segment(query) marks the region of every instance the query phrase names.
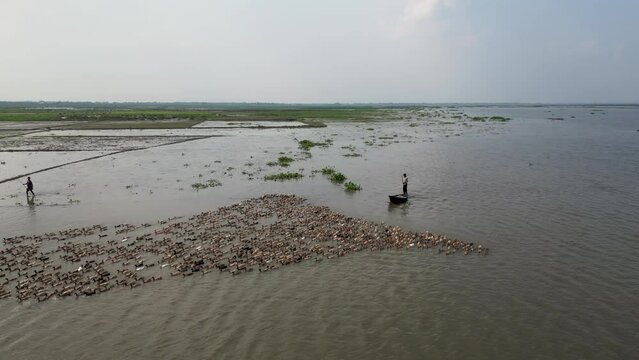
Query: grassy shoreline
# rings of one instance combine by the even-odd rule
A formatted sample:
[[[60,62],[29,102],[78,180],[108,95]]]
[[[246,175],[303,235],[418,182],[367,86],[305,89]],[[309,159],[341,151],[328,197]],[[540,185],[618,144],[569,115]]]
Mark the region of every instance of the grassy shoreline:
[[[327,122],[366,122],[399,119],[398,111],[413,110],[411,106],[346,106],[342,105],[326,106],[287,106],[283,105],[279,106],[266,104],[259,106],[252,104],[221,105],[217,107],[194,108],[184,104],[158,104],[154,107],[145,107],[140,105],[124,103],[119,104],[97,103],[92,107],[83,103],[60,103],[59,107],[54,103],[30,103],[10,105],[6,103],[0,103],[0,122],[22,122],[26,123],[49,122],[75,122],[71,124],[51,124],[54,128],[79,130],[86,129],[173,129],[188,128],[205,121],[236,122],[266,122],[270,121],[285,122],[300,122],[306,124],[306,127],[325,127]],[[257,128],[268,128],[269,126],[261,125]]]
[[[510,121],[510,117],[496,116],[472,116],[453,108],[442,109],[442,107],[409,105],[400,106],[394,105],[347,106],[338,104],[333,106],[287,106],[265,105],[261,107],[248,104],[222,105],[218,108],[211,107],[197,108],[167,104],[157,104],[157,107],[145,107],[132,104],[95,104],[95,107],[80,106],[76,107],[46,107],[47,103],[43,105],[32,103],[30,107],[12,107],[0,102],[0,123],[14,123],[35,124],[49,122],[45,127],[67,130],[134,129],[179,129],[190,128],[202,122],[227,122],[225,125],[255,122],[254,128],[270,128],[268,121],[279,122],[276,127],[280,128],[293,127],[324,127],[331,123],[347,122],[356,123],[370,123],[392,121],[412,121],[410,127],[417,127],[423,122],[444,124],[489,122],[493,123]],[[299,143],[307,152],[312,146],[325,144],[308,142],[308,144]],[[306,126],[286,125],[281,122],[298,122]],[[366,129],[372,131],[373,126]]]
[[[360,108],[297,109],[263,110],[203,110],[181,109],[155,109],[151,110],[141,109],[50,109],[0,108],[0,121],[111,121],[134,120],[184,120],[215,121],[275,121],[350,120],[354,121],[368,119],[373,119],[389,110],[384,109]]]

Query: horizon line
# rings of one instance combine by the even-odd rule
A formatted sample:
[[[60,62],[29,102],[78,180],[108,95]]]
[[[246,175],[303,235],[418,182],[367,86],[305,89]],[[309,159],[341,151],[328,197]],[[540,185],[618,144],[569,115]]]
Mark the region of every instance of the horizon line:
[[[383,105],[416,106],[443,105],[533,105],[576,106],[592,105],[595,106],[639,106],[639,103],[625,102],[516,102],[483,102],[479,101],[467,102],[396,102],[392,101],[376,102],[280,102],[258,101],[134,101],[84,100],[0,100],[0,105],[8,105],[13,103],[17,104],[21,103],[26,104],[54,104],[58,103],[81,104],[111,104],[115,105],[120,104],[192,104],[215,105],[277,105],[300,106],[329,106],[333,105],[342,106],[358,106]]]

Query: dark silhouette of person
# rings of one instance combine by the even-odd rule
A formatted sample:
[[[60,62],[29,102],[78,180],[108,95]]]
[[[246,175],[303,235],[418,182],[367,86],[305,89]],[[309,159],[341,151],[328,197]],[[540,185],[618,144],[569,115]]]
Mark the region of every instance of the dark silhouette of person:
[[[408,180],[407,175],[408,174],[404,173],[402,179],[403,189],[403,193],[406,197],[407,193],[407,188]]]
[[[33,191],[33,183],[30,178],[30,177],[27,178],[26,189],[26,193],[27,197],[29,196],[29,192],[31,192],[32,196],[36,196],[35,195]]]

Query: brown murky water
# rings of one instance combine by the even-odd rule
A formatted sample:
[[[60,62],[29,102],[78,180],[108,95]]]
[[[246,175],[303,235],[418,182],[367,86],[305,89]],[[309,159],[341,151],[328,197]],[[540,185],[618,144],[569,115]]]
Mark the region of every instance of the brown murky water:
[[[254,272],[235,277],[220,272],[158,282],[134,289],[118,289],[92,297],[20,303],[8,298],[0,302],[0,349],[10,358],[343,358],[633,358],[639,342],[639,267],[636,260],[639,255],[639,196],[637,190],[639,163],[639,108],[609,108],[593,112],[590,107],[542,107],[534,108],[467,108],[467,114],[513,116],[509,123],[460,125],[420,123],[414,120],[360,124],[336,124],[320,129],[226,129],[224,136],[118,154],[51,170],[33,176],[37,196],[32,204],[27,203],[19,182],[0,183],[0,237],[38,233],[97,224],[143,223],[174,216],[189,215],[267,193],[295,193],[345,214],[421,231],[429,230],[491,247],[489,257],[444,256],[401,249],[359,253],[320,262],[304,262],[266,273]],[[0,179],[85,155],[78,152],[0,152]],[[313,170],[332,165],[364,189],[350,194]],[[387,195],[400,192],[400,173],[408,172],[410,201],[405,205],[388,205]],[[293,182],[266,182],[261,179],[269,173],[300,169],[307,177]],[[334,140],[328,148],[313,148],[309,160],[302,155],[294,139]],[[285,169],[265,165],[283,154],[298,159]],[[195,191],[191,183],[219,180],[223,186]],[[564,117],[562,122],[547,117]]]

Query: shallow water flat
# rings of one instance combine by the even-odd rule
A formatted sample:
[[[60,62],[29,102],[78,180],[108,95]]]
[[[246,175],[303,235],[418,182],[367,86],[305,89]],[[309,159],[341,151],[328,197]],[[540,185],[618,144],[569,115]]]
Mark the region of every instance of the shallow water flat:
[[[40,152],[36,151],[14,152],[4,152],[0,151],[0,181],[17,176],[30,173],[45,168],[80,160],[87,158],[106,154],[108,152],[96,151],[75,151],[71,152],[61,151],[54,151]],[[7,198],[18,195],[17,191],[20,181],[18,180],[13,180],[13,184],[9,185],[12,191],[0,193],[0,198]],[[0,202],[0,206],[5,206],[9,204]],[[24,200],[22,197],[18,200]]]
[[[54,127],[65,126],[79,123],[76,121],[0,121],[0,130],[33,130],[44,129]]]
[[[140,223],[180,215],[190,215],[268,193],[295,193],[348,215],[422,231],[432,231],[491,247],[489,257],[439,256],[401,250],[354,254],[332,261],[294,265],[274,272],[230,276],[191,277],[188,281],[166,281],[130,291],[125,290],[69,301],[21,304],[11,301],[0,302],[3,314],[0,348],[15,357],[48,358],[55,348],[60,357],[153,357],[280,358],[424,358],[563,358],[586,359],[633,358],[639,338],[639,223],[639,194],[636,190],[639,172],[639,110],[635,107],[496,107],[492,106],[449,109],[473,116],[505,116],[513,119],[500,124],[467,120],[456,124],[448,118],[420,121],[418,114],[399,121],[367,123],[329,123],[327,128],[254,130],[229,130],[229,135],[111,156],[37,174],[38,204],[27,205],[20,184],[0,184],[0,237],[96,224]],[[364,188],[351,194],[314,171],[331,166]],[[387,196],[401,191],[401,173],[409,176],[409,202],[404,205],[389,205]],[[302,172],[304,179],[288,182],[266,182],[264,176],[284,171]],[[310,148],[310,157],[299,148],[298,141],[304,139],[331,144]],[[219,180],[222,186],[196,191],[191,184]],[[282,155],[295,159],[288,167],[268,166]],[[11,161],[13,154],[0,153]]]
[[[0,150],[10,152],[24,151],[35,152],[57,151],[59,152],[82,151],[116,151],[141,149],[200,138],[195,136],[142,136],[138,137],[132,136],[25,136],[23,137],[13,137],[9,139],[0,139]]]

